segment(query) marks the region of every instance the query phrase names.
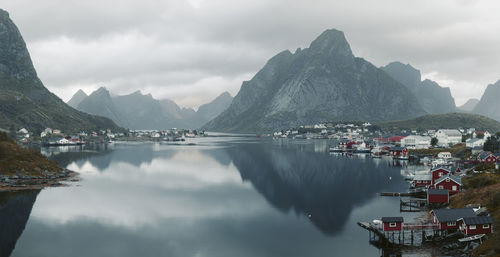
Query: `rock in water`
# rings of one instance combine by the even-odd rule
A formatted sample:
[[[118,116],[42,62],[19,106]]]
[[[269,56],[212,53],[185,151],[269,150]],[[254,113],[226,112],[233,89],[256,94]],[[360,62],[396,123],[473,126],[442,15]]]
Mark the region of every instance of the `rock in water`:
[[[312,42],[309,48],[298,50],[293,54],[289,51],[284,51],[270,59],[262,69],[249,81],[244,82],[228,109],[204,126],[204,129],[212,131],[241,132],[256,132],[276,130],[327,121],[381,121],[409,119],[426,113],[410,90],[378,68],[365,60],[354,56],[346,39],[343,32],[332,29],[324,32]]]

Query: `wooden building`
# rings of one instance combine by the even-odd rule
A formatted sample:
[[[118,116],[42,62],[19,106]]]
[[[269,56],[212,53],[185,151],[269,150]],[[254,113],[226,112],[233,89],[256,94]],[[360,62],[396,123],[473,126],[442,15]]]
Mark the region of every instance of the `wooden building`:
[[[401,231],[402,229],[403,217],[382,217],[381,222],[382,220],[383,227],[383,231]]]

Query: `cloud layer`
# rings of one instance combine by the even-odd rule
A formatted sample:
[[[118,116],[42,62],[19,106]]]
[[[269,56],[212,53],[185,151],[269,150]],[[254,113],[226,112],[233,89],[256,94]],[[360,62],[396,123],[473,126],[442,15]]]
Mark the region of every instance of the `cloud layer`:
[[[500,3],[493,1],[444,0],[440,1],[412,1],[390,0],[374,1],[348,0],[334,1],[318,0],[313,2],[277,0],[273,1],[185,0],[101,1],[48,0],[42,1],[17,0],[4,3],[2,8],[6,9],[19,27],[26,41],[39,75],[49,89],[67,101],[80,87],[88,93],[102,85],[119,94],[129,93],[139,89],[158,98],[171,98],[183,106],[194,107],[209,101],[225,90],[236,95],[243,80],[249,80],[270,57],[283,50],[307,47],[315,37],[328,28],[344,30],[355,54],[381,66],[395,60],[411,64],[421,70],[425,77],[435,80],[443,86],[449,86],[458,105],[472,97],[480,97],[486,85],[500,79],[500,33],[500,18],[497,14]]]

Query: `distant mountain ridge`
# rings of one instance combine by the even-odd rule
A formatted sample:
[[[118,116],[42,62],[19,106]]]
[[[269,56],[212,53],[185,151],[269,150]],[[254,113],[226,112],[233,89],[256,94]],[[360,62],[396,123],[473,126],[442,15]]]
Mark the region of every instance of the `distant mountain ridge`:
[[[48,127],[61,130],[67,133],[77,132],[81,130],[97,130],[102,129],[123,130],[108,118],[91,115],[75,110],[63,102],[60,98],[48,91],[38,77],[33,65],[25,43],[18,29],[11,19],[6,11],[0,9],[0,126],[6,129],[16,129],[25,128],[32,132],[39,132]]]
[[[434,114],[440,114],[454,112],[457,110],[454,99],[451,94],[450,88],[442,87],[434,81],[427,79],[421,82],[421,72],[409,64],[404,64],[400,62],[393,62],[381,68],[383,70],[392,77],[410,89],[415,95],[421,106],[427,113]]]
[[[76,108],[80,102],[88,96],[84,91],[80,89],[80,90],[77,91],[73,96],[67,103],[67,104],[76,109]]]
[[[382,129],[388,129],[399,130],[404,129],[408,130],[417,129],[423,129],[427,130],[431,129],[456,128],[462,127],[463,128],[473,128],[495,132],[500,131],[500,122],[481,115],[461,113],[448,113],[446,114],[442,114],[426,115],[412,119],[406,120],[386,122],[378,124]]]
[[[203,127],[207,130],[231,132],[252,132],[269,131],[326,121],[353,120],[380,121],[403,119],[426,114],[410,90],[392,78],[386,73],[365,60],[354,56],[346,39],[343,32],[332,29],[324,32],[305,49],[299,49],[293,54],[287,50],[282,52],[271,58],[259,72],[249,81],[243,82],[240,90],[227,110]]]
[[[494,119],[500,122],[500,79],[496,83],[488,85],[480,100],[476,105],[472,111],[474,113],[484,115]]]
[[[144,95],[140,90],[127,95],[112,95],[106,88],[102,87],[88,96],[82,99],[76,107],[76,109],[92,114],[99,115],[110,118],[121,126],[133,129],[158,129],[181,128],[197,129],[224,110],[228,107],[232,100],[232,98],[229,93],[225,92],[211,102],[207,104],[200,106],[198,112],[190,108],[180,108],[174,101],[167,99],[160,100],[154,99],[151,94]],[[71,99],[78,99],[79,90]]]
[[[458,107],[456,107],[460,110],[468,112],[471,112],[479,102],[479,99],[473,98],[471,98],[464,104]]]

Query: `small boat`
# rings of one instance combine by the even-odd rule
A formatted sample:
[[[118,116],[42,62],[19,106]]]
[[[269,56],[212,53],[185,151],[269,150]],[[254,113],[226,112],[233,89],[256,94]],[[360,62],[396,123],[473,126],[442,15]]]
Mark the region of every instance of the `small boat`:
[[[460,242],[467,242],[475,240],[480,239],[486,235],[484,234],[480,234],[472,236],[459,239],[457,240]]]
[[[334,148],[330,147],[329,150],[331,152],[343,152],[343,149],[339,147],[332,147]]]

